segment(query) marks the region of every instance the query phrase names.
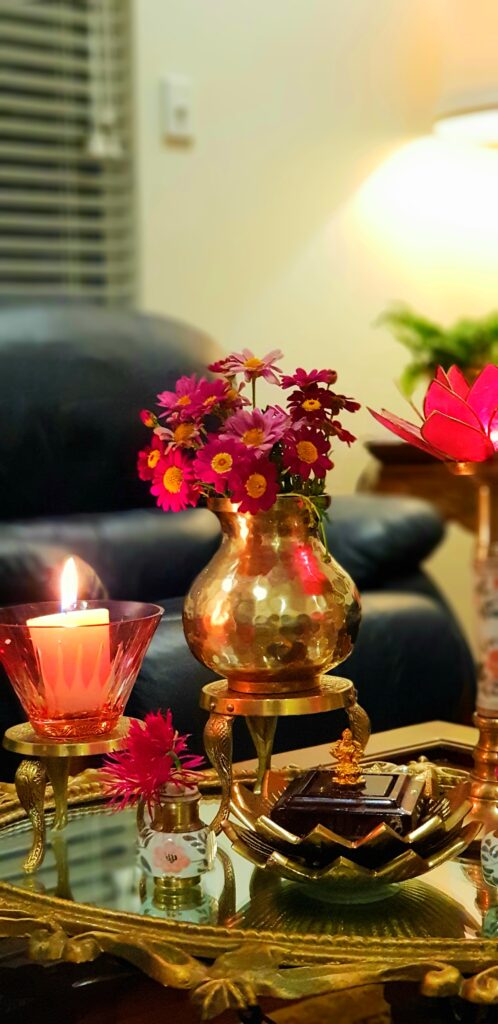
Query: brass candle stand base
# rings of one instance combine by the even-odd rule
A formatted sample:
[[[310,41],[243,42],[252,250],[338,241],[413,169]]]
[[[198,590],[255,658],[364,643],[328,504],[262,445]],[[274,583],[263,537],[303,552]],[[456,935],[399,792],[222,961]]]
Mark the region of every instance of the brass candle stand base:
[[[16,772],[15,785],[19,801],[29,817],[33,830],[33,842],[29,853],[23,865],[23,870],[30,874],[37,870],[44,858],[46,846],[45,791],[48,781],[52,786],[55,808],[55,814],[52,829],[63,830],[67,823],[67,796],[70,760],[74,758],[90,757],[118,750],[125,746],[131,718],[122,717],[113,731],[107,735],[82,740],[58,741],[39,736],[27,722],[9,728],[4,734],[3,745],[8,751],[25,755]]]
[[[479,738],[474,751],[474,764],[470,776],[470,795],[472,802],[472,809],[469,814],[469,819],[482,822],[486,831],[494,831],[498,829],[498,780],[496,773],[498,766],[498,718],[485,716],[475,711],[473,718],[474,725],[479,729]]]
[[[255,746],[258,759],[258,767],[254,793],[260,794],[265,773],[270,769],[274,738],[278,718],[282,716],[314,714],[344,708],[348,717],[353,737],[364,749],[370,735],[370,723],[366,713],[357,702],[356,689],[351,681],[341,677],[324,675],[315,689],[300,693],[261,695],[246,694],[230,690],[228,680],[219,680],[205,685],[201,691],[200,706],[211,713],[204,731],[204,744],[207,755],[220,780],[221,792],[220,807],[210,827],[219,834],[230,812],[233,754],[232,732],[235,716],[244,717]]]

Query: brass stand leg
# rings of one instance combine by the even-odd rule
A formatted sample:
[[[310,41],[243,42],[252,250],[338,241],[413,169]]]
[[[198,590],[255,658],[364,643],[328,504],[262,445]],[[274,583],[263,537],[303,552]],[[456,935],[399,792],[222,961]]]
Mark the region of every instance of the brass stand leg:
[[[211,829],[217,834],[221,832],[223,823],[227,820],[230,810],[230,802],[232,775],[232,756],[233,752],[232,739],[233,716],[220,714],[212,712],[204,729],[204,744],[207,755],[212,766],[217,772],[221,786],[221,800],[219,809],[211,825]]]
[[[472,808],[469,814],[469,819],[481,822],[485,827],[486,831],[494,831],[498,826],[498,782],[496,774],[498,767],[498,718],[494,718],[483,716],[476,712],[473,717],[474,724],[479,730],[479,738],[474,751],[474,762],[470,777],[470,795],[472,803]]]
[[[67,798],[69,763],[69,759],[65,757],[46,757],[44,760],[48,776],[53,792],[55,804],[55,814],[52,828],[55,830],[61,830],[65,828],[67,824]]]
[[[57,872],[57,885],[54,894],[56,897],[68,900],[74,900],[69,881],[69,868],[67,846],[65,837],[59,834],[52,837],[51,843],[55,860]]]
[[[256,781],[253,792],[258,795],[261,794],[263,778],[265,774],[271,767],[271,760],[275,733],[277,722],[277,717],[259,717],[248,716],[246,719],[247,725],[255,747],[258,758],[258,765]]]
[[[24,759],[18,767],[15,776],[15,784],[19,801],[29,817],[33,831],[33,839],[31,849],[23,865],[25,873],[34,873],[43,861],[45,850],[45,833],[44,799],[47,777],[45,767],[41,761]]]
[[[346,711],[354,740],[361,743],[364,751],[371,733],[371,727],[369,717],[363,708],[356,702],[346,709]]]

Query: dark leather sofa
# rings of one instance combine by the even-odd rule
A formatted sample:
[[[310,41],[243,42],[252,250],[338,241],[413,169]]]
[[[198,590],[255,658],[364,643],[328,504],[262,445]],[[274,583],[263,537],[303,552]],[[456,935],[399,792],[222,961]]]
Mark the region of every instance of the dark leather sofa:
[[[86,306],[57,304],[3,308],[0,318],[0,605],[51,597],[54,571],[69,552],[77,554],[94,568],[112,597],[158,601],[166,613],[150,648],[128,706],[129,713],[141,716],[149,709],[172,706],[179,729],[192,732],[194,745],[200,747],[204,713],[198,709],[199,688],[212,674],[196,662],[186,646],[181,627],[181,602],[190,582],[216,549],[220,537],[216,518],[204,508],[169,516],[154,509],[146,487],[135,475],[136,452],[146,439],[138,410],[153,405],[156,392],[171,386],[178,375],[201,368],[209,340],[200,332],[176,322],[125,312],[111,312]],[[363,620],[357,645],[348,662],[336,670],[353,678],[376,730],[437,718],[458,720],[473,700],[474,670],[468,647],[452,615],[419,565],[443,537],[443,524],[433,508],[419,501],[355,495],[334,499],[329,532],[331,551],[355,579],[363,595]],[[275,748],[284,749],[326,741],[338,732],[338,714],[281,722]],[[23,717],[7,681],[1,678],[0,730]],[[253,753],[249,738],[239,729],[237,755],[245,758]],[[10,775],[13,762],[4,752],[0,774]]]

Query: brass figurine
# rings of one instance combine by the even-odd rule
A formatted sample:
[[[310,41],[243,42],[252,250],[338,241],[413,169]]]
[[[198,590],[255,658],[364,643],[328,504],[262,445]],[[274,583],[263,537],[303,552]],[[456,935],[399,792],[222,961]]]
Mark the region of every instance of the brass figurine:
[[[334,766],[333,782],[340,785],[356,786],[363,781],[362,775],[361,760],[363,753],[363,748],[362,744],[354,739],[351,729],[347,728],[343,731],[341,739],[332,744],[330,751],[331,755],[336,758],[336,763]]]

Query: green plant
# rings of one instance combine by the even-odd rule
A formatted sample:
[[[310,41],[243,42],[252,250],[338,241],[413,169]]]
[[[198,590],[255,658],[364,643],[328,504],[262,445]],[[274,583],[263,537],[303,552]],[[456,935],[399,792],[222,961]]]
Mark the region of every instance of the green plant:
[[[377,324],[388,326],[395,338],[411,352],[413,358],[403,372],[399,383],[404,394],[410,398],[420,378],[433,375],[438,365],[446,369],[454,364],[465,370],[477,370],[487,363],[498,363],[498,311],[480,319],[462,319],[447,328],[418,314],[406,306],[393,306],[379,317]]]

